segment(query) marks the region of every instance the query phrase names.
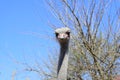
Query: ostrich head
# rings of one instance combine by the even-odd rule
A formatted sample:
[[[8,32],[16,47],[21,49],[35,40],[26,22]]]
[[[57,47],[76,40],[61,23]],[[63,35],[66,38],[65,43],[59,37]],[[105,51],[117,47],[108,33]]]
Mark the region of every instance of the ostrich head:
[[[56,39],[58,40],[61,45],[64,44],[68,43],[70,38],[70,29],[66,27],[62,27],[64,28],[59,28],[55,30]]]

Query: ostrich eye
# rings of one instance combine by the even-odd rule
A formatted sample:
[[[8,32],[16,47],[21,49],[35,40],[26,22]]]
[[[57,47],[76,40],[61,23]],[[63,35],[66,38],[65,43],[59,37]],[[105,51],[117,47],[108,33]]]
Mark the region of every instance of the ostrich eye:
[[[59,34],[57,33],[55,33],[55,35],[57,38]]]
[[[70,36],[70,32],[66,32],[67,35]]]

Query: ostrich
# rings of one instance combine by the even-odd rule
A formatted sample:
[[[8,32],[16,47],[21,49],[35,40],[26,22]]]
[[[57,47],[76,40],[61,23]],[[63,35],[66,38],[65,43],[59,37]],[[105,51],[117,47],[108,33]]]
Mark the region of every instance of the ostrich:
[[[58,63],[57,72],[57,76],[58,80],[67,80],[67,75],[68,61],[68,50],[70,35],[70,29],[66,27],[62,27],[64,28],[59,28],[55,30],[55,32],[56,38],[60,45],[60,51]]]

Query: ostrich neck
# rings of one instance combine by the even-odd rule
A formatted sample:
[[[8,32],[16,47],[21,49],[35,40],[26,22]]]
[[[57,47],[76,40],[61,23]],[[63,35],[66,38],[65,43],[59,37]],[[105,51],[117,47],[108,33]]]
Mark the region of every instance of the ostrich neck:
[[[68,53],[68,45],[70,44],[67,43],[65,44],[61,44],[60,51],[61,54],[65,54]]]
[[[60,65],[59,70],[60,68],[58,76],[58,80],[67,80],[67,75],[68,61],[68,45],[70,44],[67,43],[65,44],[63,44],[59,47],[61,47],[60,50],[60,58],[59,59],[63,62],[58,62],[60,63],[59,65],[59,67]]]

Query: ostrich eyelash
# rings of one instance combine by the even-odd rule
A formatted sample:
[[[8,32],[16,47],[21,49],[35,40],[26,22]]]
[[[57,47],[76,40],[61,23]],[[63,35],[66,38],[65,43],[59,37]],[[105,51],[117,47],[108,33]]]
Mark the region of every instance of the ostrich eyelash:
[[[66,33],[69,37],[70,33],[70,32],[66,32]]]
[[[55,33],[56,37],[60,34],[56,33]]]

